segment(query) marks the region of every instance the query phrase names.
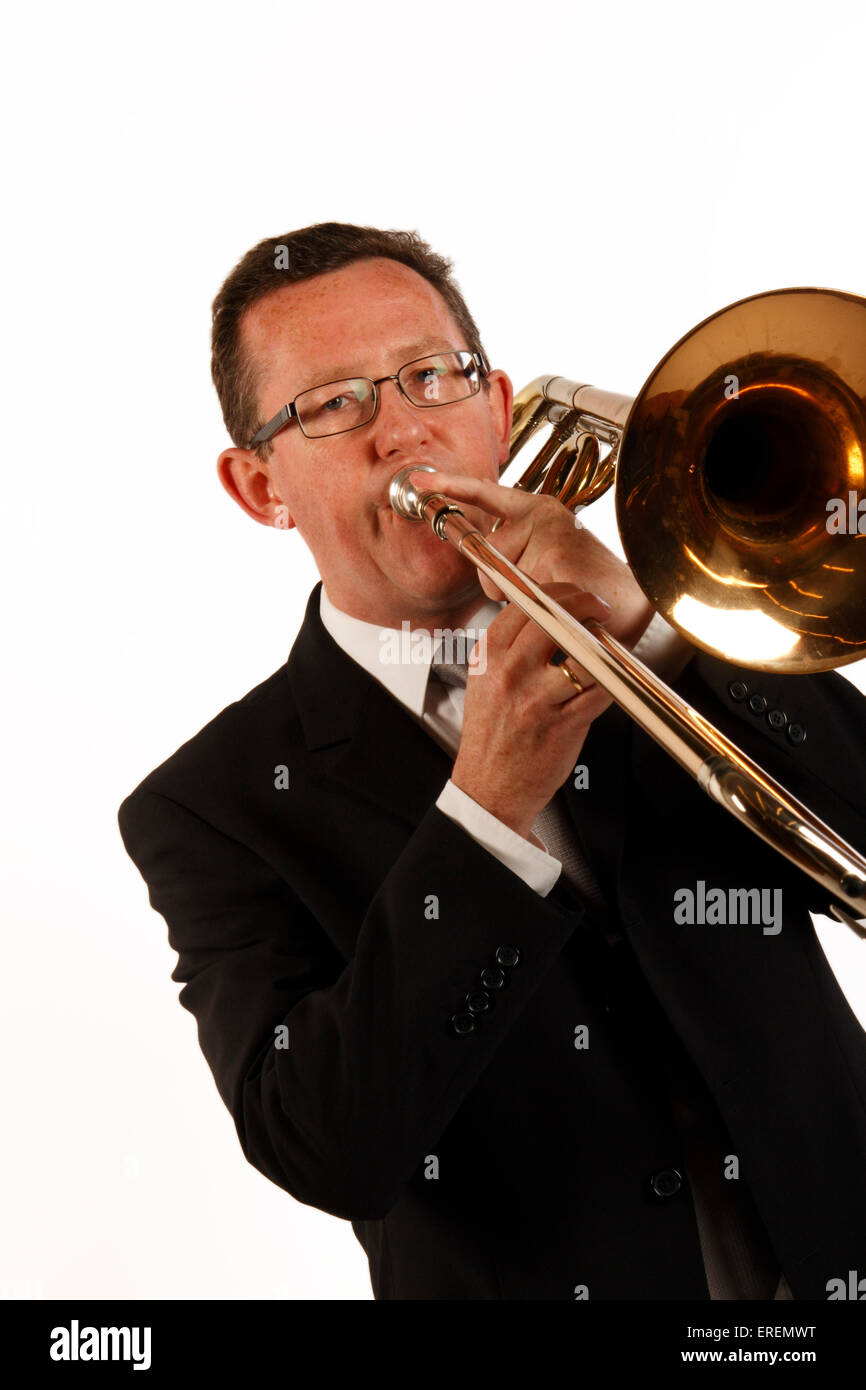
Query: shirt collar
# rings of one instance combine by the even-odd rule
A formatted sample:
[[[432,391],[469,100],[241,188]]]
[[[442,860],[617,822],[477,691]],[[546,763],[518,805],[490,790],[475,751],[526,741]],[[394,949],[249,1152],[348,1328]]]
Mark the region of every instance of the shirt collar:
[[[423,713],[431,664],[436,644],[430,638],[430,634],[413,634],[405,623],[401,630],[363,621],[345,613],[334,605],[322,584],[320,596],[320,614],[323,625],[342,650],[385,688],[403,705],[419,717]],[[505,604],[488,599],[482,600],[463,630],[468,632],[485,629]]]

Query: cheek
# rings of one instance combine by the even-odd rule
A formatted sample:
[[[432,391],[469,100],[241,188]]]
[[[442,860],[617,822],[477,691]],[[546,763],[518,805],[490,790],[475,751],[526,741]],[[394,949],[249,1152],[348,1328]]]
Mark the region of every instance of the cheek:
[[[348,482],[343,480],[333,466],[328,466],[327,459],[316,460],[304,460],[303,466],[282,466],[275,474],[274,480],[280,495],[284,500],[301,534],[313,538],[327,537],[337,517],[353,512]]]
[[[449,445],[459,471],[477,477],[497,482],[499,478],[499,466],[497,462],[497,441],[489,414],[467,426],[451,429]]]
[[[363,547],[362,527],[357,511],[347,508],[346,499],[335,498],[323,499],[320,506],[316,507],[309,521],[307,531],[302,533],[316,555],[352,557]]]

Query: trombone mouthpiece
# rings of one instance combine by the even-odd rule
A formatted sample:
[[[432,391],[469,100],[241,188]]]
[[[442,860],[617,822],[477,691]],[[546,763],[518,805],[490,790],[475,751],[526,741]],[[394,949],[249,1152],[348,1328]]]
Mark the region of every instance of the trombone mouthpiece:
[[[419,495],[415,486],[411,483],[409,474],[420,471],[431,473],[436,470],[428,465],[411,465],[398,471],[391,480],[388,493],[391,506],[398,516],[411,521],[423,521],[419,508]]]

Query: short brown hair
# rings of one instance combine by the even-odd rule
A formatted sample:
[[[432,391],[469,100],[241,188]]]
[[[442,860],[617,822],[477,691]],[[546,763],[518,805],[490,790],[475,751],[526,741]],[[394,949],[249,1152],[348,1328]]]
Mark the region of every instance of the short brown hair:
[[[235,445],[245,448],[264,421],[260,416],[256,394],[257,380],[255,369],[240,347],[240,323],[245,312],[256,302],[279,289],[367,258],[386,257],[404,264],[428,280],[440,294],[466,337],[467,350],[484,353],[479,333],[452,273],[452,261],[434,252],[417,232],[381,229],[331,222],[314,225],[279,236],[266,238],[247,252],[229,274],[213,302],[212,352],[211,370],[227,430]],[[261,457],[271,453],[271,442],[257,447]]]

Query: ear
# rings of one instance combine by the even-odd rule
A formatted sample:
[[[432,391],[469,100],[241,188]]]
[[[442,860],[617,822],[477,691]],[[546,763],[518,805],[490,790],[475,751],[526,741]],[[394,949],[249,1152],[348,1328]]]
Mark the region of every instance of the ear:
[[[510,444],[514,391],[513,384],[507,374],[496,368],[487,375],[490,387],[488,399],[497,445],[497,462],[500,466],[507,462],[510,451]]]
[[[225,490],[247,515],[260,524],[281,529],[291,529],[296,525],[286,505],[275,491],[267,467],[253,450],[231,447],[220,454],[217,463],[218,476]]]

